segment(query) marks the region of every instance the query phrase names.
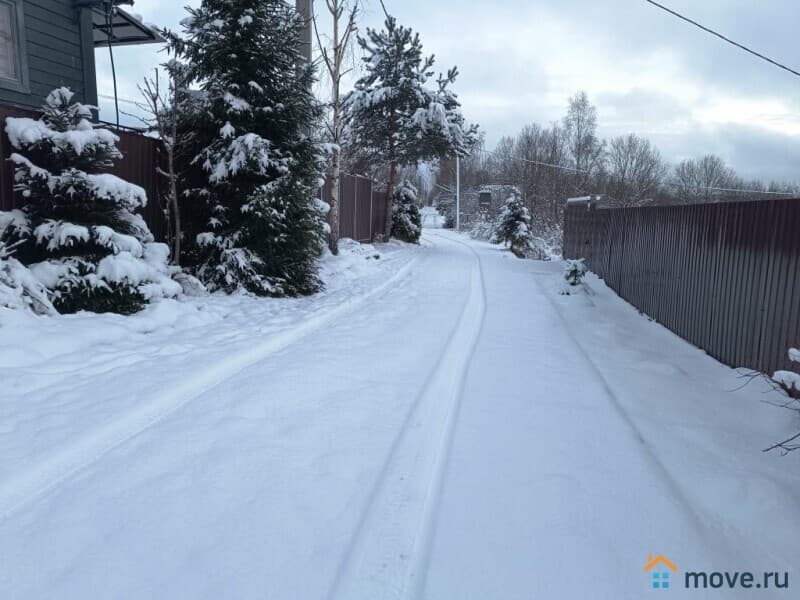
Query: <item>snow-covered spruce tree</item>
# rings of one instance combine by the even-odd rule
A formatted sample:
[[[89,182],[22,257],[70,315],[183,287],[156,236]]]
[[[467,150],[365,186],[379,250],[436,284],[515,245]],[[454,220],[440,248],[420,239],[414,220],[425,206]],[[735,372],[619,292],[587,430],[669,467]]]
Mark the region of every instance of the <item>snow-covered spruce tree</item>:
[[[428,86],[433,74],[434,56],[424,57],[420,38],[410,29],[398,25],[393,17],[387,17],[383,30],[366,29],[366,37],[359,37],[359,44],[364,52],[363,62],[365,74],[356,81],[354,90],[345,100],[345,117],[348,127],[348,143],[351,153],[373,164],[386,164],[389,169],[385,236],[390,235],[392,224],[391,205],[399,167],[449,156],[466,156],[477,139],[477,126],[466,127],[457,97],[448,87],[455,82],[458,73],[456,67],[438,77],[433,88]]]
[[[506,200],[498,219],[493,241],[497,243],[506,243],[517,257],[524,258],[532,242],[532,236],[530,228],[530,217],[529,212],[517,193],[514,193]]]
[[[418,243],[422,230],[422,219],[420,211],[417,205],[417,188],[407,180],[403,180],[397,187],[394,192],[392,215],[393,222],[391,235],[397,239],[411,243]]]
[[[89,107],[78,103],[69,89],[59,88],[48,94],[41,119],[7,118],[5,127],[11,143],[18,152],[9,157],[15,166],[15,189],[23,194],[26,204],[4,227],[1,241],[14,247],[15,255],[47,289],[53,305],[61,313],[71,313],[81,310],[129,314],[140,310],[150,298],[179,295],[181,287],[171,280],[167,246],[155,242],[143,219],[133,211],[147,203],[145,190],[105,172],[121,155],[116,146],[119,138],[111,131],[93,126]]]
[[[167,32],[171,50],[187,67],[187,85],[198,86],[182,117],[181,129],[191,131],[191,150],[176,157],[179,171],[185,173],[182,201],[190,221],[184,225],[191,231],[183,260],[211,290],[233,291],[243,289],[258,295],[293,295],[314,293],[321,287],[316,264],[324,244],[324,204],[314,198],[321,174],[321,154],[308,135],[322,113],[310,90],[315,71],[300,55],[299,40],[303,22],[293,7],[284,0],[203,0],[198,8],[188,8],[189,15],[182,23],[183,35]]]

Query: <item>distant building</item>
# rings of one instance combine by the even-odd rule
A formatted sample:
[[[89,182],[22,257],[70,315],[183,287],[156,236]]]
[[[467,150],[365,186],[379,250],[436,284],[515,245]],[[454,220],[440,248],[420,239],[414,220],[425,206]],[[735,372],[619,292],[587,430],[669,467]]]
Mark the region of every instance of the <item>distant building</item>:
[[[462,227],[467,227],[482,214],[492,217],[498,214],[506,200],[517,190],[516,186],[503,184],[485,184],[485,185],[465,187],[461,191],[460,199],[461,209],[461,219]],[[447,191],[441,191],[436,196],[433,203],[446,218],[446,227],[454,227],[455,219],[455,193]]]

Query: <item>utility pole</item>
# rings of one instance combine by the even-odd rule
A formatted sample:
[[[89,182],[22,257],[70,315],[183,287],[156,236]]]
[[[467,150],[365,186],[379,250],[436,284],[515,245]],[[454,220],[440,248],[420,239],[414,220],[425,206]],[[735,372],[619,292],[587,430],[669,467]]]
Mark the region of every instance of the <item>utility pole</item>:
[[[456,231],[460,231],[460,168],[460,158],[457,154],[456,159]]]
[[[306,65],[310,65],[312,61],[312,0],[296,0],[296,9],[303,21],[304,26],[301,34],[300,45],[301,52],[306,62]]]

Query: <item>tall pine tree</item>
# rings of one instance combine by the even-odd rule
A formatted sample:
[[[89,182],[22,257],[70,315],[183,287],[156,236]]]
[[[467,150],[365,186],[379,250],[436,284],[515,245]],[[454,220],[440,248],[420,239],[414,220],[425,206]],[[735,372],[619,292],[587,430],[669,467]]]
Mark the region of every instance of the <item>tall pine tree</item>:
[[[187,66],[187,84],[199,87],[184,107],[181,129],[191,132],[189,152],[178,156],[179,170],[184,173],[182,203],[193,234],[183,259],[210,288],[231,292],[242,288],[258,295],[292,295],[312,293],[320,288],[316,262],[324,244],[324,205],[314,198],[321,172],[321,157],[309,134],[321,113],[311,91],[314,74],[312,66],[305,64],[298,47],[303,23],[293,7],[283,0],[203,0],[198,8],[188,8],[189,15],[183,22],[183,35],[166,32],[172,52]]]
[[[455,67],[434,81],[435,87],[429,87],[433,74],[434,56],[424,57],[420,36],[408,28],[398,25],[395,19],[389,15],[382,30],[367,29],[365,38],[359,37],[359,43],[365,53],[363,58],[365,74],[356,82],[354,91],[346,98],[346,118],[349,128],[349,144],[356,155],[373,163],[383,163],[389,167],[385,237],[390,235],[392,224],[392,200],[398,174],[398,167],[449,156],[466,156],[477,139],[477,127],[466,127],[457,97],[448,87],[455,82],[458,73]]]
[[[0,245],[6,244],[13,247],[16,259],[27,266],[39,282],[44,285],[56,310],[67,313],[80,311],[131,313],[139,311],[150,298],[178,295],[182,289],[170,277],[172,270],[167,264],[169,249],[165,244],[157,243],[142,218],[134,212],[147,202],[145,190],[106,172],[121,155],[116,146],[119,138],[109,130],[93,126],[90,108],[77,102],[69,88],[59,88],[47,96],[41,119],[7,118],[6,131],[16,152],[9,157],[15,167],[15,188],[26,199],[24,209],[0,214]]]

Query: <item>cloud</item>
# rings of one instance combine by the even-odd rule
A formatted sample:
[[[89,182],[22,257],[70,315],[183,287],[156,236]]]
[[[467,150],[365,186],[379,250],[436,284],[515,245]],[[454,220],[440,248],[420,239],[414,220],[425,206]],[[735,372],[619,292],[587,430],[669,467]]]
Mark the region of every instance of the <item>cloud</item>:
[[[604,92],[597,95],[594,99],[600,113],[602,125],[601,131],[607,135],[617,135],[635,132],[641,135],[652,135],[658,133],[681,133],[689,130],[692,119],[691,104],[672,94],[650,89],[636,87],[624,92]]]
[[[800,179],[794,174],[800,133],[800,88],[798,79],[639,0],[600,2],[593,0],[507,0],[489,4],[472,0],[433,2],[429,0],[386,0],[387,7],[402,23],[419,31],[427,52],[436,54],[438,69],[458,65],[461,74],[456,86],[468,120],[482,124],[489,145],[533,122],[545,124],[562,118],[569,97],[582,88],[598,106],[601,133],[607,137],[632,131],[651,138],[670,160],[719,151],[741,174]],[[751,0],[663,0],[667,5],[767,54],[789,62],[796,58],[796,32],[800,27],[800,15],[795,0],[774,0],[754,4]],[[128,97],[136,94],[135,84],[164,58],[155,48],[139,47],[117,49],[120,95]],[[147,21],[174,28],[185,14],[181,2],[137,0],[134,10]],[[384,16],[377,2],[366,3],[361,26],[379,27]],[[110,93],[110,71],[102,50],[98,50],[98,70],[102,93]],[[191,0],[187,3],[197,6],[200,0]]]
[[[720,153],[737,171],[741,176],[750,179],[761,178],[780,181],[800,181],[800,140],[797,136],[783,135],[765,131],[759,128],[736,125],[729,125],[713,129],[715,139],[719,140]]]

